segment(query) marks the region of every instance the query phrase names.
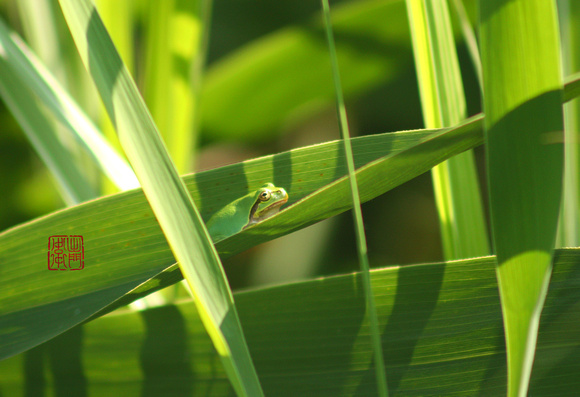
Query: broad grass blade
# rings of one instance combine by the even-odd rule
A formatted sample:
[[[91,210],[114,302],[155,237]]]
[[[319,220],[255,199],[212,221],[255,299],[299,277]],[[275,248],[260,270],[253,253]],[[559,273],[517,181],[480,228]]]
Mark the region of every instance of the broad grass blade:
[[[508,2],[497,0],[480,1],[480,30],[484,87],[484,100],[487,164],[494,247],[498,262],[497,273],[503,312],[508,359],[508,393],[509,397],[527,395],[535,352],[539,322],[550,279],[561,195],[563,159],[562,135],[563,129],[562,104],[562,86],[560,60],[560,45],[555,2],[543,0],[516,0]]]
[[[90,1],[62,0],[60,4],[82,59],[94,80],[109,115],[116,129],[122,146],[138,177],[145,194],[191,289],[207,330],[219,353],[234,388],[239,395],[261,396],[262,392],[244,339],[232,295],[217,253],[205,228],[201,217],[178,174],[170,158],[148,111],[129,73],[123,64],[106,31],[95,7]]]

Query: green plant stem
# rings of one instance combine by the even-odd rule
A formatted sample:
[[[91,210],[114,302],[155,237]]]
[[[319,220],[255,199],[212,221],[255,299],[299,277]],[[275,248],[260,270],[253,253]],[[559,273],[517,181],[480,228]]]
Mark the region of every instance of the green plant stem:
[[[388,396],[388,392],[382,346],[374,297],[372,290],[369,267],[366,238],[364,230],[361,205],[356,177],[346,111],[341,84],[335,44],[332,29],[332,25],[328,0],[322,0],[325,27],[332,67],[332,71],[339,119],[339,125],[343,140],[349,176],[350,187],[353,203],[353,214],[355,226],[358,253],[366,300],[367,313],[370,323],[375,363],[375,372],[377,385],[380,396]]]

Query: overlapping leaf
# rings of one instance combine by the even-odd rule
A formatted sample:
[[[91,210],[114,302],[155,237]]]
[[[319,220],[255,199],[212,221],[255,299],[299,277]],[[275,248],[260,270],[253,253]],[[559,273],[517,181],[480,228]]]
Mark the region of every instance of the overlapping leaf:
[[[259,396],[263,395],[245,340],[231,291],[217,252],[205,227],[199,211],[192,200],[171,159],[148,110],[133,80],[113,44],[94,5],[90,0],[59,0],[60,4],[67,23],[84,64],[93,79],[117,133],[121,144],[138,178],[148,202],[183,273],[207,331],[218,351],[229,378],[239,396]]]
[[[0,233],[0,357],[4,358],[18,353],[47,340],[90,317],[113,302],[118,306],[180,280],[180,272],[171,266],[173,258],[141,192],[136,190],[99,199],[66,209]],[[298,149],[184,177],[187,186],[205,219],[222,206],[267,181],[273,181],[289,190],[291,206],[276,216],[217,244],[218,250],[224,258],[260,243],[299,229],[348,209],[347,194],[333,198],[329,193],[341,191],[345,182],[330,183],[344,176],[345,168],[341,160],[338,141]],[[353,140],[357,168],[376,159],[359,178],[362,200],[367,201],[429,169],[433,165],[457,153],[480,144],[482,116],[477,116],[458,128],[436,133],[421,131],[362,137]],[[87,271],[65,274],[46,271],[46,246],[48,237],[55,234],[80,234],[86,236]],[[580,73],[569,78],[566,88],[579,86]],[[133,294],[118,300],[133,289]],[[568,93],[565,98],[569,99],[574,96]]]
[[[486,162],[490,200],[491,230],[498,262],[498,281],[504,319],[509,368],[508,397],[526,397],[533,365],[538,326],[552,271],[552,257],[555,244],[561,198],[564,149],[562,143],[563,126],[561,60],[559,31],[556,2],[541,0],[515,0],[508,3],[501,0],[480,1],[480,27],[485,118]]]
[[[56,213],[0,234],[0,260],[2,273],[0,291],[2,357],[16,353],[43,341],[84,320],[98,310],[172,264],[173,258],[145,198],[140,191],[133,191],[93,201]],[[293,231],[346,210],[351,206],[339,142],[335,141],[249,161],[186,177],[185,182],[205,218],[225,204],[268,181],[287,188],[293,205],[278,215],[221,242],[216,246],[224,258],[262,242]],[[364,137],[354,140],[357,166],[367,165],[357,170],[362,200],[366,201],[420,174],[445,158],[482,142],[477,130],[480,123],[478,119],[459,129],[433,132],[421,131]],[[55,234],[82,235],[85,241],[86,270],[67,273],[46,271],[47,238]],[[39,312],[51,318],[62,318],[60,322],[38,321]]]
[[[371,272],[381,329],[390,391],[397,395],[416,396],[467,395],[504,395],[507,378],[502,321],[493,256],[452,262],[378,269]],[[173,396],[197,395],[232,396],[233,392],[210,341],[190,301],[173,306],[161,307],[138,313],[122,311],[103,317],[27,353],[0,363],[0,391],[9,396],[19,394],[25,386],[43,387],[37,380],[39,363],[45,362],[49,381],[44,390],[50,391],[50,384],[66,384],[69,389],[97,396],[124,391],[125,396],[143,394]],[[364,318],[364,299],[360,292],[360,275],[351,274],[238,293],[234,296],[265,395],[287,396],[306,395],[326,396],[349,395],[376,395],[368,326]],[[558,251],[555,270],[542,319],[531,393],[536,396],[571,395],[580,385],[578,355],[580,344],[577,337],[580,327],[580,252],[577,248]],[[26,374],[21,369],[25,361],[30,369]]]

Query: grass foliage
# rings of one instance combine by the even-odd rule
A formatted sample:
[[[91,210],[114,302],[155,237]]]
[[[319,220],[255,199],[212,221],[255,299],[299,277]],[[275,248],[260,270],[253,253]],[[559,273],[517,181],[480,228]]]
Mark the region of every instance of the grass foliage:
[[[577,129],[580,75],[576,73],[579,9],[575,2],[544,0],[371,0],[296,4],[287,0],[258,6],[244,2],[162,1],[64,0],[0,1],[0,95],[6,110],[0,109],[2,121],[10,111],[43,165],[35,167],[54,181],[32,180],[23,201],[11,198],[24,178],[8,179],[1,220],[29,205],[40,205],[35,196],[53,188],[67,207],[46,206],[25,223],[9,222],[0,235],[0,395],[210,395],[214,396],[377,395],[573,395],[578,388],[579,314],[578,190]],[[267,182],[286,188],[290,198],[279,214],[214,243],[203,225],[214,212]],[[407,182],[422,181],[431,170],[433,203],[402,214],[407,229],[431,207],[441,239],[397,232],[383,214],[392,207],[383,200],[404,190],[404,201],[418,202]],[[47,237],[54,235],[83,235],[85,268],[80,271],[47,271]],[[425,263],[398,264],[379,248],[393,240],[412,256],[435,244],[441,254]],[[342,238],[354,226],[336,216],[353,208],[355,232],[347,245]],[[350,244],[358,249],[360,269],[346,247]],[[18,158],[3,169],[18,169]]]

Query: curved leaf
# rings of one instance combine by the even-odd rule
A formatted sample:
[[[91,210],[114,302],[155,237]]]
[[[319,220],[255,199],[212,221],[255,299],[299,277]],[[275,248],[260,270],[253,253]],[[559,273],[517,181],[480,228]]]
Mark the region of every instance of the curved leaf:
[[[149,203],[173,253],[178,261],[207,330],[218,351],[236,392],[242,396],[259,396],[263,395],[253,364],[246,345],[233,297],[217,252],[205,227],[201,216],[180,177],[171,159],[148,110],[136,86],[113,44],[94,5],[88,0],[59,0],[64,15],[84,64],[93,79],[119,137],[120,142],[137,176]]]
[[[168,247],[141,191],[135,190],[102,198],[57,212],[0,233],[0,358],[6,358],[35,346],[90,318],[113,302],[107,311],[181,280],[181,276]],[[205,219],[225,204],[268,181],[284,186],[290,195],[290,207],[261,223],[217,244],[218,252],[225,258],[263,242],[291,232],[347,210],[350,202],[346,194],[331,196],[346,186],[339,179],[345,175],[345,166],[339,152],[339,140],[264,157],[184,177],[186,185]],[[367,201],[420,174],[447,158],[482,143],[482,115],[477,115],[458,127],[433,132],[417,131],[383,134],[352,139],[356,166],[368,165],[363,176],[358,169],[357,177],[361,185],[361,200]],[[90,271],[76,272],[74,277],[46,272],[46,242],[51,234],[73,234],[87,235],[86,257],[90,259]],[[580,72],[568,78],[564,97],[567,101],[580,93]],[[316,191],[327,185],[325,192]]]
[[[141,191],[135,190],[84,203],[17,227],[0,234],[0,336],[0,357],[10,356],[40,343],[77,324],[174,263],[173,256]],[[185,177],[184,181],[205,218],[229,202],[268,181],[284,187],[289,193],[291,206],[272,217],[227,239],[216,243],[222,257],[228,257],[260,243],[291,232],[347,210],[351,205],[340,140],[245,162]],[[435,164],[461,151],[479,144],[482,138],[478,131],[482,118],[476,118],[460,128],[436,131],[416,131],[372,136],[353,139],[353,147],[362,201],[367,201],[426,171]],[[85,271],[65,272],[46,271],[47,240],[50,235],[83,235],[85,243]],[[179,272],[170,272],[178,277],[164,276],[151,281],[146,291],[179,280]],[[45,317],[45,321],[38,321],[39,312]],[[137,293],[127,299],[137,299]]]

